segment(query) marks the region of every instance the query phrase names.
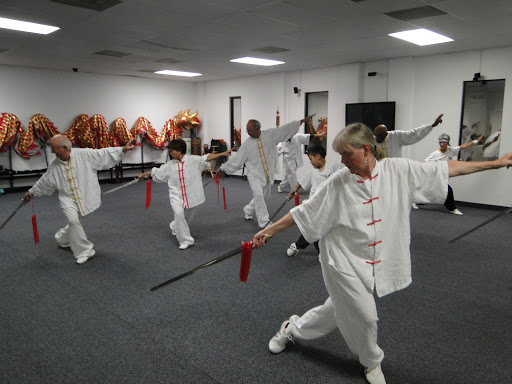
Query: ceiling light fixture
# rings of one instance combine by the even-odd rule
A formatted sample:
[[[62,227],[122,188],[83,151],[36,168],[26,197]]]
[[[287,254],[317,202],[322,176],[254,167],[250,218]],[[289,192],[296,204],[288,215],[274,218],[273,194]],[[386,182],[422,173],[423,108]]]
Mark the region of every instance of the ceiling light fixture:
[[[60,29],[61,28],[57,27],[46,25],[28,22],[11,19],[5,18],[0,18],[0,28],[13,30],[32,33],[42,34],[46,35]]]
[[[154,72],[156,74],[168,75],[173,76],[193,77],[203,75],[200,73],[186,72],[180,71],[166,70],[163,70]]]
[[[414,30],[405,31],[394,33],[388,34],[390,36],[410,42],[414,44],[422,46],[442,43],[454,41],[454,40],[450,38],[432,31],[425,29],[418,29]]]
[[[247,64],[265,66],[270,66],[283,64],[286,63],[282,61],[263,59],[259,58],[247,57],[241,57],[243,58],[239,58],[230,60],[230,62],[233,62]]]

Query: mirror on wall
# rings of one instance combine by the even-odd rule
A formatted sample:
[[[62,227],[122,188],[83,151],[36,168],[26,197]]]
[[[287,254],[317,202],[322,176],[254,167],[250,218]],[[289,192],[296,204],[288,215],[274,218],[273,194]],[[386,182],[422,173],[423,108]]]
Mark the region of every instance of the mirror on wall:
[[[312,133],[320,133],[324,131],[327,132],[328,120],[328,93],[326,90],[321,92],[309,92],[305,94],[305,116],[316,114],[313,119],[312,126],[305,126],[305,133],[311,134]],[[324,139],[319,144],[327,149],[327,134]],[[307,152],[307,145],[306,150]]]
[[[470,142],[483,135],[483,139],[479,145],[473,145],[460,151],[460,160],[469,161],[496,160],[499,156],[499,151],[501,134],[505,79],[499,80],[490,80],[468,81],[464,82],[462,111],[459,140],[459,145]]]
[[[230,97],[230,124],[231,130],[230,143],[232,149],[237,149],[241,144],[241,96],[235,97]]]

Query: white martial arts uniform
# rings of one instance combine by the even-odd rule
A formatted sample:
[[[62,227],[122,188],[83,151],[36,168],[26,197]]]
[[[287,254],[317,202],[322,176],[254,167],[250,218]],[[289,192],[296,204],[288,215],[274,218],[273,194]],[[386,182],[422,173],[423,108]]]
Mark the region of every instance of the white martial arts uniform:
[[[382,150],[384,157],[394,158],[398,157],[398,158],[402,157],[402,147],[405,146],[414,144],[420,141],[430,133],[432,129],[432,125],[423,125],[423,126],[406,131],[388,131],[386,138],[382,143],[376,143],[378,148]]]
[[[314,169],[306,175],[300,179],[300,183],[301,187],[305,190],[309,190],[309,199],[315,193],[316,189],[336,171],[345,167],[343,163],[332,163],[326,162],[323,169]]]
[[[238,150],[235,156],[230,157],[230,159],[219,168],[224,172],[230,174],[242,168],[245,163],[247,173],[247,177],[253,194],[253,198],[243,209],[244,213],[251,216],[256,213],[258,224],[262,229],[269,221],[269,216],[265,201],[270,197],[270,188],[274,181],[277,164],[277,144],[294,136],[297,132],[300,126],[300,121],[295,121],[282,126],[261,131],[260,137],[257,139],[250,137],[244,141]]]
[[[377,346],[377,313],[373,293],[374,286],[379,297],[407,287],[411,283],[410,238],[410,210],[412,201],[425,202],[444,202],[448,181],[448,167],[446,162],[421,163],[404,159],[385,159],[377,162],[370,179],[365,180],[346,169],[339,170],[320,186],[309,200],[291,210],[293,219],[308,242],[320,241],[322,273],[329,297],[323,305],[312,309],[301,317],[292,316],[287,331],[300,338],[311,339],[325,335],[338,327],[350,349],[359,356],[360,363],[372,369],[381,363],[385,353]]]
[[[80,221],[80,214],[84,216],[96,210],[101,205],[101,191],[96,171],[112,167],[120,161],[124,153],[121,147],[111,147],[102,149],[72,148],[69,162],[62,161],[57,158],[52,161],[47,170],[28,192],[35,196],[52,195],[55,191],[59,191],[59,203],[67,219],[68,224],[56,233],[55,237],[59,244],[65,247],[69,246],[73,252],[75,258],[90,257],[94,255],[93,243],[88,240]]]
[[[439,150],[437,150],[431,153],[424,161],[427,162],[444,161],[451,160],[454,156],[455,158],[457,157],[460,150],[460,146],[457,146],[453,147],[449,146],[448,148],[447,146],[447,151],[443,153]]]
[[[295,188],[297,181],[297,169],[304,165],[302,153],[302,145],[309,145],[312,134],[302,134],[298,133],[289,140],[279,143],[277,147],[278,155],[282,155],[283,157],[284,178],[279,185],[282,188],[286,188],[290,189]]]
[[[499,154],[500,141],[501,135],[500,137],[501,132],[497,131],[489,136],[486,140],[483,151],[483,160],[486,161],[494,160],[498,158]]]
[[[208,155],[198,156],[185,154],[181,161],[173,159],[158,168],[152,168],[151,178],[156,182],[167,182],[169,189],[169,195],[171,207],[174,213],[174,219],[170,224],[171,231],[177,238],[180,245],[194,245],[194,240],[190,233],[189,224],[192,220],[195,212],[195,207],[203,203],[205,199],[201,175],[208,165],[207,159]]]

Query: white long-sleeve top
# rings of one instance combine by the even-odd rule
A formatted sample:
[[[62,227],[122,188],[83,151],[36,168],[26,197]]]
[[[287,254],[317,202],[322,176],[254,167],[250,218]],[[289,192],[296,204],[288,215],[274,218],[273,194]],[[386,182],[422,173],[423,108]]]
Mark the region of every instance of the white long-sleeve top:
[[[400,158],[379,160],[372,171],[370,179],[364,180],[358,175],[351,174],[347,168],[337,171],[321,185],[310,199],[290,211],[294,220],[305,239],[310,243],[320,240],[321,258],[322,263],[328,263],[343,273],[359,277],[364,284],[373,291],[374,284],[379,297],[404,288],[411,283],[410,236],[410,211],[412,202],[424,202],[441,203],[445,201],[448,188],[448,164],[444,162],[432,162],[424,163]]]
[[[291,169],[300,168],[304,164],[303,159],[301,148],[302,145],[309,145],[311,137],[311,134],[306,134],[296,133],[290,140],[284,141],[279,143],[277,147],[278,155],[283,155],[283,164],[286,169]]]
[[[420,141],[430,133],[432,129],[432,125],[423,125],[420,127],[405,131],[397,130],[399,131],[389,131],[387,136],[385,140],[381,143],[376,143],[378,148],[380,148],[383,152],[385,157],[393,158],[398,157],[402,157],[402,147],[405,146],[414,144]]]
[[[167,182],[169,190],[169,196],[171,204],[174,202],[179,204],[185,208],[192,208],[201,204],[205,201],[205,197],[202,183],[201,172],[206,169],[208,163],[206,160],[209,155],[198,156],[185,154],[181,161],[173,159],[158,168],[152,168],[151,175],[154,182]]]
[[[277,166],[277,143],[287,140],[295,135],[300,127],[300,121],[294,121],[282,126],[265,130],[261,130],[261,136],[257,139],[250,137],[244,141],[238,150],[236,156],[229,157],[231,158],[219,168],[226,173],[230,174],[242,168],[245,163],[247,172],[248,173],[259,179],[261,183],[266,184],[266,175],[273,184]]]
[[[341,163],[330,163],[326,162],[322,170],[318,169],[313,169],[307,176],[303,177],[300,181],[301,187],[306,190],[309,190],[309,198],[315,194],[316,189],[334,173],[338,170],[346,167]]]
[[[453,157],[457,157],[460,150],[460,146],[450,147],[450,145],[447,149],[447,151],[443,153],[439,150],[437,150],[433,152],[424,160],[425,162],[436,161],[445,161],[449,160]]]
[[[63,161],[56,158],[51,162],[47,170],[29,191],[33,196],[52,195],[55,191],[59,191],[59,201],[61,208],[78,208],[79,212],[84,216],[96,210],[101,204],[101,191],[98,179],[97,171],[112,167],[117,164],[121,160],[124,153],[120,147],[110,147],[101,149],[75,148],[71,148],[70,158],[69,162]]]

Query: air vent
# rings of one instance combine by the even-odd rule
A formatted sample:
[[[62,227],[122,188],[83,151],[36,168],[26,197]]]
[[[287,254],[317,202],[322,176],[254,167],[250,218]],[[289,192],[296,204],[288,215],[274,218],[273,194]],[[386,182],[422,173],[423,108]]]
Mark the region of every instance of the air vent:
[[[181,60],[170,58],[166,58],[162,59],[153,61],[159,63],[174,64],[183,62],[183,60]]]
[[[290,50],[288,49],[272,46],[267,46],[265,47],[253,49],[251,50],[254,51],[264,53],[271,54],[288,51]]]
[[[77,7],[89,9],[101,12],[107,9],[122,3],[122,1],[116,0],[50,0],[53,2]]]
[[[413,8],[404,10],[386,13],[386,15],[399,20],[406,21],[431,17],[435,16],[446,15],[447,13],[437,8],[430,6],[425,6],[423,7]]]
[[[109,50],[102,50],[104,51],[95,52],[94,54],[102,55],[106,56],[117,57],[123,57],[128,56],[131,54],[122,52]]]

